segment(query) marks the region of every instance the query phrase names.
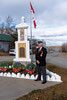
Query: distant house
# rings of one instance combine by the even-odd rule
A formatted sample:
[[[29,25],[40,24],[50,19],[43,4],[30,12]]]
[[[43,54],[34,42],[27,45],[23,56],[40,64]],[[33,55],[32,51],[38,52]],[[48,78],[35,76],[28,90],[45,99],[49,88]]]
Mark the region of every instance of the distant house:
[[[8,52],[9,50],[9,49],[11,42],[13,39],[10,35],[0,34],[0,51]]]

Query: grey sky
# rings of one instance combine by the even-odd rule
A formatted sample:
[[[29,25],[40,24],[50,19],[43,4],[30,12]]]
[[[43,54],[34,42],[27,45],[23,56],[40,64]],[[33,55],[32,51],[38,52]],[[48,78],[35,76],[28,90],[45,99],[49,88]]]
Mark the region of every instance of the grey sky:
[[[37,25],[37,29],[34,29],[33,27],[33,33],[36,33],[33,35],[35,35],[39,36],[44,34],[45,36],[46,34],[49,35],[66,34],[67,32],[67,0],[31,0],[31,2],[35,11],[35,18]],[[21,17],[24,16],[26,21],[28,24],[29,26],[30,24],[29,25],[30,19],[30,6],[29,4],[30,0],[0,0],[0,22],[4,22],[7,16],[9,15],[13,18],[16,23],[20,23]],[[63,42],[67,42],[67,40],[65,41]]]
[[[35,11],[35,17],[38,22],[40,19],[40,23],[49,24],[47,25],[52,24],[67,24],[67,0],[31,0],[33,7]],[[30,11],[29,4],[29,0],[0,0],[0,12],[2,20],[4,16],[5,17],[9,15],[10,15],[16,18],[20,18],[22,15],[25,16],[26,19],[30,18],[29,17],[29,9]],[[18,21],[21,19],[17,19]]]

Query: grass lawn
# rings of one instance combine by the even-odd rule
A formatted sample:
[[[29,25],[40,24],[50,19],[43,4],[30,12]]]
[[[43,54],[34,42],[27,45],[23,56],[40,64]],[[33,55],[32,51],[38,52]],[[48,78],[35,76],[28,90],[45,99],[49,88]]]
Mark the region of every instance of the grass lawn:
[[[67,69],[63,68],[60,67],[55,65],[49,64],[47,64],[47,69],[60,75],[62,78],[63,83],[53,86],[47,88],[42,90],[41,89],[37,90],[35,90],[31,92],[27,95],[23,96],[16,100],[67,100]]]

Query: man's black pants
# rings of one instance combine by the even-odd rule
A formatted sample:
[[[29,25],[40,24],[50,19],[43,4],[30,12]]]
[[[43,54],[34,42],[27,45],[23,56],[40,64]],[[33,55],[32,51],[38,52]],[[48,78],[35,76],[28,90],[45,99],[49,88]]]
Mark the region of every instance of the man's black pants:
[[[43,75],[43,82],[46,82],[46,66],[37,66],[38,76],[38,78],[36,79],[41,80],[41,71]]]

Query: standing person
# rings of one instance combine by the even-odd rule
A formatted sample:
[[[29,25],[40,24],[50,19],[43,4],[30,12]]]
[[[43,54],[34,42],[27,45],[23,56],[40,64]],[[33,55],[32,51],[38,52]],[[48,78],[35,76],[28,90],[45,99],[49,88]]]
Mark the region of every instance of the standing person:
[[[36,63],[37,67],[38,75],[37,79],[34,81],[38,81],[41,80],[41,70],[43,74],[43,80],[42,84],[45,84],[46,82],[46,56],[47,52],[46,48],[43,47],[43,42],[42,41],[38,41],[38,47],[36,51]]]

